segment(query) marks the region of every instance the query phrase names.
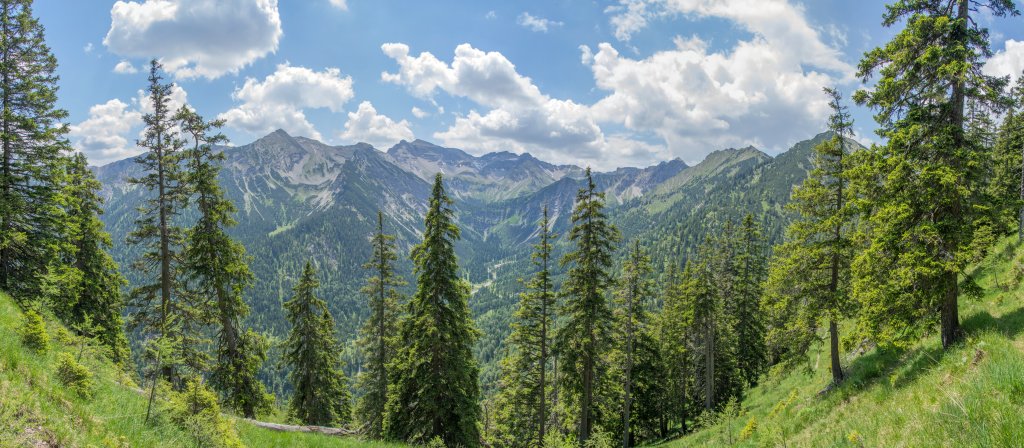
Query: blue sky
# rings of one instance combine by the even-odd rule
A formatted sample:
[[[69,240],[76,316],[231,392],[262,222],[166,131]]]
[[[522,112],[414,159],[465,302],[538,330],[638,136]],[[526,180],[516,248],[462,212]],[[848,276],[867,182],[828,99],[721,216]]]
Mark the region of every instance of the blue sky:
[[[827,111],[821,87],[834,84],[848,94],[861,85],[852,73],[863,52],[887,40],[894,31],[880,27],[884,1],[682,0],[543,1],[187,0],[85,1],[39,0],[35,6],[60,65],[62,106],[69,110],[73,143],[99,165],[133,155],[147,104],[139,93],[145,86],[148,59],[161,58],[177,88],[175,100],[188,103],[206,117],[227,119],[225,131],[234,144],[245,144],[277,128],[337,145],[366,141],[383,150],[401,139],[418,138],[480,154],[498,150],[527,151],[545,160],[591,165],[603,170],[626,165],[642,166],[678,157],[693,164],[715,149],[753,145],[773,155],[822,130]],[[993,19],[981,17],[991,27],[996,55],[986,69],[997,75],[1024,71],[1024,18]],[[857,129],[865,142],[874,139],[870,112],[854,107]]]

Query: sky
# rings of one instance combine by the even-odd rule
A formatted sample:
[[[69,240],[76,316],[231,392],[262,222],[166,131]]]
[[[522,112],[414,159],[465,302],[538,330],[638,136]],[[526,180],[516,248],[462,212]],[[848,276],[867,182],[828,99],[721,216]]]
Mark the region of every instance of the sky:
[[[527,152],[550,162],[593,166],[599,170],[648,165],[677,158],[693,165],[714,150],[752,145],[774,155],[822,131],[829,111],[822,87],[835,86],[848,96],[863,85],[855,75],[858,60],[868,50],[886,42],[898,30],[881,27],[882,0],[540,0],[536,1],[274,0],[166,0],[104,1],[36,0],[35,9],[59,63],[60,86],[59,105],[68,110],[72,144],[98,166],[137,154],[143,114],[152,108],[144,96],[150,59],[161,60],[167,81],[174,83],[173,104],[187,104],[209,119],[225,119],[224,132],[234,145],[244,145],[277,129],[336,145],[366,142],[383,151],[401,140],[421,139],[478,155],[496,151]],[[994,55],[984,68],[989,74],[1017,76],[1024,70],[1024,17],[978,17],[990,30]],[[877,141],[871,111],[852,105],[857,136],[864,144]]]

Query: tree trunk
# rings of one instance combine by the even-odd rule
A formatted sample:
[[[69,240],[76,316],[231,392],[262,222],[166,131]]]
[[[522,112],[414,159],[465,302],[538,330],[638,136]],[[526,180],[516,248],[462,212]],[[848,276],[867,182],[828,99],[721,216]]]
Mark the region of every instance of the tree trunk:
[[[958,313],[958,293],[957,274],[954,272],[948,272],[944,274],[944,279],[945,296],[942,302],[941,311],[941,335],[943,348],[947,349],[959,341],[963,335],[960,327]]]
[[[2,98],[3,128],[2,146],[3,154],[2,178],[0,178],[0,186],[2,194],[0,201],[8,208],[12,207],[11,192],[13,155],[12,153],[10,127],[10,95],[11,85],[10,76],[9,45],[5,45],[3,55],[3,71],[2,84],[3,94]],[[10,290],[9,278],[12,253],[7,242],[0,250],[0,290]],[[11,216],[12,210],[8,209],[2,215],[0,225],[0,235],[9,238],[12,229]],[[8,37],[9,33],[7,25],[9,18],[9,6],[6,2],[3,6],[3,35]]]
[[[838,325],[834,318],[830,323],[829,327],[830,339],[831,369],[833,384],[837,385],[845,379],[840,360],[839,339]]]
[[[591,408],[593,400],[593,388],[594,360],[593,352],[596,346],[595,337],[591,329],[589,338],[587,352],[584,356],[583,394],[580,412],[580,443],[584,445],[589,440],[591,433]]]
[[[623,424],[623,435],[622,444],[623,448],[629,448],[631,440],[631,434],[630,425],[632,398],[631,394],[632,390],[633,346],[633,294],[630,292],[627,303],[627,320],[626,329],[627,333],[626,350],[625,382],[624,389]]]
[[[705,349],[704,360],[705,376],[704,387],[705,409],[709,411],[713,409],[714,403],[714,349],[714,332],[713,323],[709,322],[705,330]]]

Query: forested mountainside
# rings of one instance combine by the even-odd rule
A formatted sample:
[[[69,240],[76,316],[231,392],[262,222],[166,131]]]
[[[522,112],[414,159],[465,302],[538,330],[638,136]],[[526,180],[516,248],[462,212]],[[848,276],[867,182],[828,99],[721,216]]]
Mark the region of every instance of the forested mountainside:
[[[370,256],[368,241],[375,228],[377,210],[384,212],[387,230],[396,234],[401,253],[406,253],[419,240],[432,174],[443,173],[448,179],[463,236],[456,246],[464,273],[474,286],[470,304],[483,335],[477,351],[485,367],[484,384],[490,386],[493,370],[520,288],[517,277],[528,261],[543,204],[549,206],[553,232],[565,235],[583,171],[582,167],[550,165],[527,154],[493,153],[475,157],[459,149],[445,148],[422,141],[402,142],[384,152],[367,145],[331,146],[279,130],[249,144],[222,148],[225,158],[219,178],[227,196],[238,208],[238,225],[229,231],[249,253],[256,283],[244,293],[253,311],[248,320],[254,328],[281,337],[287,329],[281,305],[289,296],[305,261],[312,260],[321,266],[321,293],[335,318],[341,339],[349,342],[370,311],[359,290],[367,276],[361,266]],[[769,241],[777,242],[785,225],[783,207],[793,186],[804,179],[813,146],[830,137],[828,132],[797,144],[774,158],[752,147],[716,151],[691,168],[678,159],[645,168],[624,168],[594,175],[595,182],[607,197],[613,222],[620,227],[627,239],[638,237],[655,246],[659,258],[679,260],[721,222],[754,213],[761,217]],[[115,242],[126,240],[145,194],[126,181],[140,172],[134,158],[95,168],[106,203],[103,219]],[[132,245],[115,244],[111,252],[117,263],[127,268],[138,255]],[[398,271],[408,277],[412,272],[409,258],[399,257]],[[266,378],[276,385],[282,375],[267,371]],[[130,282],[135,278],[131,269],[123,269]],[[555,255],[560,255],[566,245],[558,243]],[[191,220],[194,213],[185,212],[181,220]],[[356,353],[345,353],[353,361]]]

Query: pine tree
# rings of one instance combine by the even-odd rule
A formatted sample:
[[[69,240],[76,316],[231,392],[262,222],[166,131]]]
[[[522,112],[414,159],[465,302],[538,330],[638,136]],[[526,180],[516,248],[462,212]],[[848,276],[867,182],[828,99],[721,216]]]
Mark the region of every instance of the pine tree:
[[[948,348],[962,338],[958,312],[958,275],[962,273],[985,207],[972,199],[983,190],[987,153],[965,135],[965,104],[974,101],[988,108],[998,102],[1006,81],[982,74],[985,58],[990,54],[988,32],[971,13],[1000,17],[1019,14],[1012,0],[937,0],[929,1],[897,1],[889,6],[882,22],[887,28],[905,22],[905,26],[890,42],[865,54],[857,74],[866,81],[877,72],[881,77],[872,91],[862,90],[855,94],[856,103],[875,109],[880,134],[888,143],[872,149],[878,153],[866,169],[884,181],[875,195],[871,197],[870,244],[855,260],[853,289],[862,305],[859,322],[862,330],[881,343],[900,343],[913,333],[905,330],[932,321],[937,309],[943,347]]]
[[[650,331],[648,312],[649,302],[654,299],[653,283],[650,277],[652,270],[650,259],[641,248],[639,241],[635,241],[623,267],[622,281],[616,298],[617,343],[622,353],[621,373],[623,384],[621,413],[622,417],[622,447],[627,448],[634,445],[635,436],[633,422],[648,423],[634,413],[634,402],[637,397],[641,407],[651,400],[650,392],[653,385],[649,378],[638,377],[638,373],[652,374],[652,366],[659,364],[652,358],[656,353]],[[635,394],[634,387],[637,383],[645,386],[644,394]]]
[[[534,447],[543,446],[551,410],[549,399],[553,374],[548,370],[552,361],[550,344],[555,314],[556,296],[550,270],[552,243],[558,236],[551,231],[548,208],[544,205],[538,229],[538,242],[531,257],[535,270],[533,277],[525,283],[526,291],[521,294],[512,325],[512,331],[506,340],[506,346],[509,354],[502,360],[500,385],[496,403],[497,410],[498,442],[503,446],[529,446]]]
[[[397,349],[396,340],[400,294],[396,289],[407,284],[396,274],[394,264],[397,259],[394,235],[384,233],[384,214],[378,210],[378,229],[371,239],[372,254],[370,260],[362,266],[370,273],[362,292],[369,300],[370,315],[363,327],[359,344],[366,357],[357,381],[357,389],[363,393],[358,402],[356,413],[365,434],[371,438],[378,439],[384,436],[384,418],[387,399],[387,389],[392,380],[388,373]]]
[[[762,286],[765,276],[767,259],[759,225],[755,222],[752,214],[747,214],[742,221],[738,236],[739,238],[736,257],[736,289],[734,299],[733,332],[736,336],[737,348],[736,352],[738,368],[746,386],[751,387],[757,384],[758,378],[767,366],[767,349],[765,345],[765,328],[761,306]]]
[[[410,443],[426,443],[438,437],[448,446],[477,446],[481,442],[477,424],[480,414],[479,404],[478,367],[471,351],[479,332],[474,328],[468,305],[469,285],[459,277],[454,245],[461,233],[454,221],[454,210],[443,184],[442,175],[435,177],[426,217],[422,243],[413,248],[412,257],[417,277],[416,292],[407,306],[407,315],[400,324],[400,348],[393,367],[393,390],[389,395],[384,427],[388,437]]]
[[[136,228],[128,235],[128,244],[142,245],[142,254],[133,265],[145,280],[131,291],[129,304],[134,311],[130,323],[145,334],[155,335],[158,340],[176,342],[168,345],[183,350],[194,350],[198,354],[197,347],[190,347],[181,340],[183,325],[187,325],[178,313],[183,286],[179,279],[182,246],[184,241],[183,229],[174,222],[188,202],[188,179],[180,164],[185,143],[175,130],[175,121],[169,105],[172,85],[162,83],[161,65],[154,59],[150,67],[148,92],[153,111],[142,116],[145,124],[144,138],[136,143],[147,151],[136,159],[143,173],[142,177],[128,179],[130,184],[139,186],[150,195],[140,209],[140,217],[135,220]],[[174,363],[161,361],[162,377],[176,384],[180,382],[179,367]],[[203,359],[190,360],[176,355],[172,359],[197,366]]]
[[[832,380],[835,385],[844,379],[839,352],[839,321],[852,315],[853,310],[850,295],[850,265],[854,255],[853,230],[855,214],[853,190],[850,185],[851,160],[847,143],[853,124],[837,90],[825,88],[833,112],[829,120],[829,128],[834,136],[815,147],[812,160],[813,166],[804,182],[794,189],[788,208],[798,215],[787,230],[786,241],[776,249],[767,284],[765,307],[772,323],[768,336],[773,346],[790,362],[804,359],[812,344],[820,340],[819,329],[828,324]]]
[[[88,166],[85,155],[80,153],[71,158],[64,194],[67,203],[67,218],[64,235],[71,248],[70,264],[77,273],[74,277],[79,281],[74,288],[74,295],[54,304],[58,315],[73,328],[88,321],[92,337],[109,349],[112,360],[120,364],[127,363],[129,356],[128,342],[125,335],[122,314],[124,307],[121,288],[126,282],[119,272],[118,267],[106,250],[111,246],[111,239],[99,217],[103,212],[102,199],[99,195],[101,186]]]
[[[350,420],[350,397],[344,376],[339,367],[338,346],[335,335],[334,322],[324,301],[316,297],[315,290],[319,285],[312,263],[306,262],[301,278],[295,287],[293,298],[284,304],[287,318],[292,327],[287,340],[284,360],[292,369],[289,376],[293,387],[293,393],[289,407],[290,415],[304,424],[324,426],[347,424]]]
[[[221,120],[208,122],[186,106],[178,111],[176,118],[191,147],[186,154],[189,184],[199,216],[194,226],[188,230],[184,260],[184,270],[189,281],[189,297],[194,298],[192,305],[204,318],[202,323],[215,322],[217,327],[216,362],[211,373],[211,385],[222,397],[226,404],[249,418],[254,418],[258,411],[270,409],[272,402],[256,375],[266,356],[266,344],[257,333],[242,331],[241,320],[250,312],[243,299],[243,293],[253,280],[244,247],[226,233],[227,228],[235,225],[233,203],[226,198],[218,180],[224,153],[216,152],[213,146],[226,142],[226,138],[216,130],[224,124]]]
[[[0,5],[0,135],[0,289],[16,293],[15,297],[24,300],[37,295],[48,264],[58,256],[59,234],[64,217],[60,205],[61,183],[60,179],[68,147],[65,137],[69,127],[62,122],[68,115],[66,111],[57,107],[57,61],[45,42],[43,25],[32,14],[32,0],[1,0]]]
[[[556,348],[564,372],[561,376],[563,395],[578,411],[578,440],[585,444],[592,434],[596,422],[605,416],[599,415],[597,400],[608,372],[607,355],[610,348],[613,314],[605,294],[616,283],[610,272],[616,245],[620,238],[618,229],[609,222],[604,212],[604,193],[598,191],[588,167],[586,173],[585,186],[579,190],[571,219],[573,224],[568,237],[575,246],[573,251],[565,255],[560,263],[570,266],[562,291],[565,301],[560,313],[564,320],[556,335]]]

